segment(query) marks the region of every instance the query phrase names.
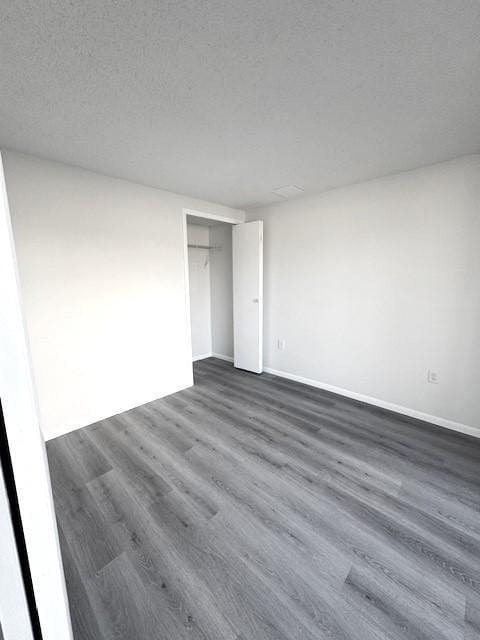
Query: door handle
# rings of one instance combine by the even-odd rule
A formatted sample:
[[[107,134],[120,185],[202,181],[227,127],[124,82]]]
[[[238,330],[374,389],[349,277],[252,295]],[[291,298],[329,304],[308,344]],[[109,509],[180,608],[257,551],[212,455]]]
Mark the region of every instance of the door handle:
[[[259,303],[259,298],[255,298],[251,301],[255,303]]]

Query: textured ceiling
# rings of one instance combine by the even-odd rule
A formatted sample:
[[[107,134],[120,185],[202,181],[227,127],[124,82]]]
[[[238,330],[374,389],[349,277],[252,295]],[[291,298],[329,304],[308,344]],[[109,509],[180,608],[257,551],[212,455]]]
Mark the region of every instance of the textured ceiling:
[[[280,200],[271,190],[288,185],[298,185],[307,194],[480,150],[480,0],[159,0],[13,0],[2,6],[0,24],[0,145],[158,187],[240,207]]]

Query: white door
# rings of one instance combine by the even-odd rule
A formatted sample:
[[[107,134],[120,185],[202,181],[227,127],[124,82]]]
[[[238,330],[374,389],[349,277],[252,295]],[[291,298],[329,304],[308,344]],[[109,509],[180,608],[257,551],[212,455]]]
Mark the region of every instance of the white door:
[[[233,300],[234,322],[234,367],[257,373],[261,373],[263,369],[263,221],[254,221],[233,226]]]

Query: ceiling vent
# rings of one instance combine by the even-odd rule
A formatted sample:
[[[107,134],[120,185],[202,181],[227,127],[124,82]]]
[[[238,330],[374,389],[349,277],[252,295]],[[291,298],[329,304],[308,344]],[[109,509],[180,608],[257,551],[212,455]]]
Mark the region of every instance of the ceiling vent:
[[[273,190],[273,193],[277,196],[283,199],[289,199],[300,195],[305,192],[303,189],[298,187],[294,185],[290,185],[282,187]]]

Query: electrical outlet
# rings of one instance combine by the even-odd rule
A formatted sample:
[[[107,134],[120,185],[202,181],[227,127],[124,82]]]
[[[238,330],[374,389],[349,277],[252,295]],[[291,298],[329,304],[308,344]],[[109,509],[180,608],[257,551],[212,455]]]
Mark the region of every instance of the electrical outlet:
[[[277,349],[280,350],[285,350],[285,346],[286,346],[285,340],[279,339],[277,341]]]
[[[438,379],[438,373],[437,371],[432,369],[428,369],[427,374],[427,379],[428,383],[434,384],[438,384],[439,380]]]

